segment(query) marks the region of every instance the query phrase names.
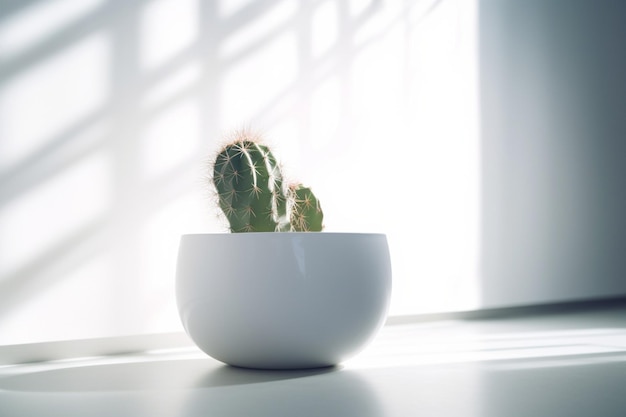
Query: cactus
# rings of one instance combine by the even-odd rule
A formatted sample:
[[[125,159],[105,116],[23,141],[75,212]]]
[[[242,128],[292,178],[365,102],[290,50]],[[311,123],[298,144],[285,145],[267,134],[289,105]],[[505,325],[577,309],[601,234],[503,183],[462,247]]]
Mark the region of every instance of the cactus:
[[[290,195],[293,200],[293,204],[290,219],[291,227],[293,231],[321,231],[323,227],[323,213],[320,204],[318,200],[310,188],[305,187],[300,184],[294,184],[289,187]]]
[[[232,232],[257,232],[282,231],[289,227],[289,219],[287,215],[287,201],[281,173],[275,158],[269,149],[248,137],[244,137],[224,147],[215,160],[213,171],[213,181],[218,194],[219,205],[227,218]]]
[[[218,203],[229,223],[231,232],[277,232],[300,231],[321,231],[323,215],[318,201],[310,189],[297,184],[285,188],[282,172],[279,165],[270,149],[255,137],[245,132],[240,132],[234,140],[222,148],[214,161],[212,180],[217,193]]]

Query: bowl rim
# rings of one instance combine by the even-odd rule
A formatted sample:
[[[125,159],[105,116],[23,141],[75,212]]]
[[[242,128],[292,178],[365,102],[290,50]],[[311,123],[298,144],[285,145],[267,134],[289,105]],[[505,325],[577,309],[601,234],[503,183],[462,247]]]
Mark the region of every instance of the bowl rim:
[[[247,232],[245,233],[221,232],[193,233],[187,233],[181,234],[181,237],[217,236],[275,236],[279,235],[288,236],[318,236],[322,235],[327,236],[379,236],[387,237],[387,233],[381,232],[327,232],[324,231],[320,232]]]

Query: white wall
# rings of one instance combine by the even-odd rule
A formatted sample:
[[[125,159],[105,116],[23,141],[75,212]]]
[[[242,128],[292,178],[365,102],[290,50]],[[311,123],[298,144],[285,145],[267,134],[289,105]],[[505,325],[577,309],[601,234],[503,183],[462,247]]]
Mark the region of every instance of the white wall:
[[[481,297],[483,305],[492,307],[626,295],[626,187],[626,50],[622,42],[626,37],[626,2],[579,0],[566,1],[552,0],[480,0],[481,100],[482,128],[481,142],[483,163],[482,188],[482,256]]]
[[[322,200],[328,231],[376,231],[388,233],[392,250],[395,285],[391,314],[470,309],[478,305],[477,290],[479,195],[479,161],[475,59],[475,4],[469,1],[295,0],[204,1],[196,0],[6,0],[0,6],[0,344],[176,330],[180,330],[173,297],[174,264],[180,234],[224,231],[206,191],[204,179],[207,158],[228,131],[244,126],[263,131],[290,173],[314,188]]]

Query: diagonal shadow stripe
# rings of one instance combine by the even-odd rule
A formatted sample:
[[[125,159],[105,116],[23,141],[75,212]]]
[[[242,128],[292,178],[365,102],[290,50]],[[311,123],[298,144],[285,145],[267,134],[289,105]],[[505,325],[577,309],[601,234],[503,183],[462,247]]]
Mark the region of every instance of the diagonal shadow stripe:
[[[25,69],[32,67],[52,56],[53,56],[66,47],[75,43],[94,33],[107,27],[119,12],[106,1],[104,5],[76,21],[64,27],[32,48],[23,52],[14,58],[0,65],[0,84],[8,84],[16,77],[20,75]]]

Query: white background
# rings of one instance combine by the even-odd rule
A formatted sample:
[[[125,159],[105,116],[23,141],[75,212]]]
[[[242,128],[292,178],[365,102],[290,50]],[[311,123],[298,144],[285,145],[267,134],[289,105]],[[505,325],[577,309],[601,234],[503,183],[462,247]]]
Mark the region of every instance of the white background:
[[[476,6],[472,0],[339,1],[59,0],[8,2],[0,15],[0,344],[181,330],[174,301],[174,270],[179,236],[185,233],[224,232],[206,186],[206,163],[227,134],[244,126],[262,132],[292,177],[312,187],[323,204],[327,231],[387,232],[392,253],[394,284],[391,315],[474,309],[480,305],[477,281],[479,252],[479,158],[476,58]]]

